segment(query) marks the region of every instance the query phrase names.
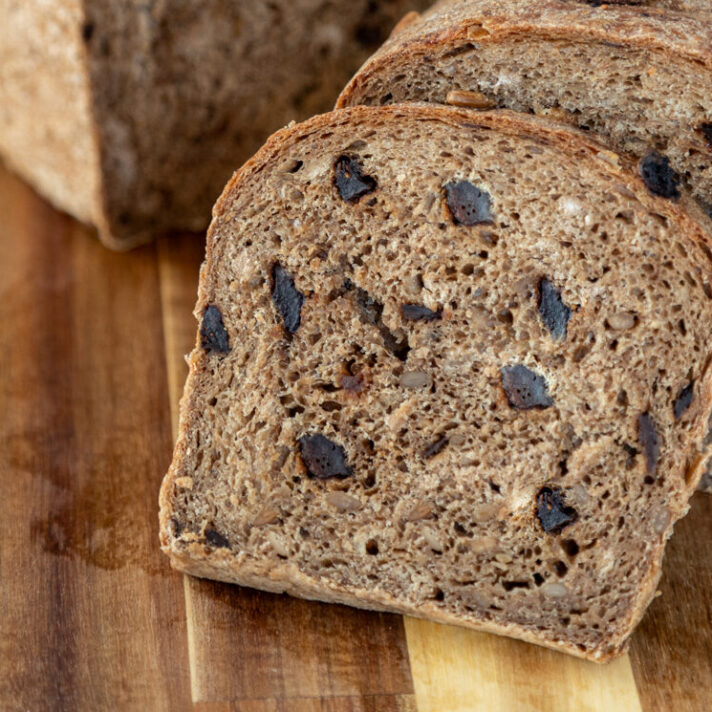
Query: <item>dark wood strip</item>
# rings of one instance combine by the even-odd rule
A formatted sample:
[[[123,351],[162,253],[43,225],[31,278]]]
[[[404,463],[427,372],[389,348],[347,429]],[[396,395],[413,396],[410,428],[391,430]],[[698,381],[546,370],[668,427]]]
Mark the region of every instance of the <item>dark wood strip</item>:
[[[712,708],[712,496],[698,491],[692,499],[690,513],[676,525],[674,535],[668,544],[660,586],[661,596],[654,601],[633,638],[630,654],[643,712],[657,712],[661,710],[676,710],[688,712],[706,712]]]
[[[213,582],[193,580],[191,586],[194,653],[198,678],[194,683],[196,700],[235,700],[276,696],[290,699],[306,697],[411,693],[412,689],[401,619],[396,616],[370,613],[344,607],[309,602]]]
[[[374,695],[370,696],[354,696],[313,698],[309,697],[284,699],[272,698],[251,700],[229,703],[197,703],[194,708],[194,712],[416,712],[415,699],[413,695]]]
[[[157,496],[160,479],[170,460],[170,426],[155,248],[124,255],[107,252],[90,232],[51,209],[17,180],[0,170],[0,405],[0,522],[0,709],[190,709],[190,697],[182,584],[171,572],[157,545]]]

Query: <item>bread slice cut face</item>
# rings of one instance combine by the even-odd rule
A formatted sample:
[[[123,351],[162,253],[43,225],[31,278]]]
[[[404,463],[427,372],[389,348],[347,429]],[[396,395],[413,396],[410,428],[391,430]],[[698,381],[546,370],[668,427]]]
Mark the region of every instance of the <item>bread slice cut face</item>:
[[[533,117],[430,106],[404,106],[340,110],[282,130],[234,176],[215,207],[195,313],[200,324],[182,404],[179,441],[161,492],[161,544],[178,570],[262,589],[374,609],[395,611],[520,638],[602,662],[620,653],[655,592],[665,543],[706,466],[702,445],[711,408],[709,359],[712,348],[712,252],[703,231],[674,201],[655,194],[624,159],[586,138]]]

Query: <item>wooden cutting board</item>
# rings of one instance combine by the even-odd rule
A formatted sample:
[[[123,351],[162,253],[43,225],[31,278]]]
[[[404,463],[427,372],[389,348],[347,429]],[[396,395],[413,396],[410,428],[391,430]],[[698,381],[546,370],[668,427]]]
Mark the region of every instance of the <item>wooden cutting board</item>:
[[[645,712],[712,709],[712,496],[695,495],[690,514],[678,524],[667,554],[661,592],[633,638],[630,655],[603,667],[515,641],[405,618],[297,600],[186,577],[173,572],[158,547],[157,498],[160,481],[169,463],[179,395],[186,370],[183,357],[194,341],[193,305],[204,242],[194,236],[177,236],[128,254],[112,254],[100,246],[90,231],[52,209],[16,178],[0,169],[0,710],[156,710],[214,712],[422,712],[572,711]]]

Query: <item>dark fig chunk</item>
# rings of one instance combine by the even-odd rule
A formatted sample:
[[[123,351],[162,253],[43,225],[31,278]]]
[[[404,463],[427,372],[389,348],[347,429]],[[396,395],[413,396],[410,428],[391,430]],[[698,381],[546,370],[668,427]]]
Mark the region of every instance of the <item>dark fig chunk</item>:
[[[542,409],[552,406],[554,402],[548,393],[547,383],[543,376],[520,364],[504,367],[501,370],[502,385],[511,407],[523,410],[534,409]]]
[[[308,476],[316,479],[345,478],[353,475],[353,470],[348,464],[345,450],[342,446],[335,443],[321,434],[303,435],[299,440],[301,457],[307,469]]]
[[[227,538],[220,533],[214,529],[206,529],[204,534],[206,542],[213,546],[217,548],[225,548],[229,547],[229,542]]]
[[[305,297],[295,286],[293,278],[278,262],[273,267],[272,272],[273,281],[272,298],[274,304],[282,319],[286,331],[290,334],[295,334],[301,324],[301,310]]]
[[[539,490],[536,499],[536,515],[543,530],[548,533],[553,534],[558,534],[567,526],[576,521],[578,517],[577,511],[572,507],[566,505],[564,492],[558,488],[544,487]]]
[[[207,352],[226,353],[230,352],[229,337],[223,323],[222,314],[216,305],[208,305],[204,311],[200,329],[201,347]]]
[[[397,336],[382,322],[383,304],[374,299],[363,289],[355,286],[349,281],[345,288],[353,292],[354,300],[359,309],[361,322],[377,327],[383,340],[385,348],[402,361],[406,361],[410,348],[406,336],[402,337]]]
[[[675,419],[679,419],[689,407],[691,405],[694,395],[694,380],[681,390],[674,402],[673,408]]]
[[[385,326],[381,323],[379,327],[384,343],[385,348],[389,351],[401,361],[406,361],[410,348],[407,337],[398,337]]]
[[[401,306],[401,314],[404,320],[411,321],[424,321],[428,322],[441,319],[443,314],[439,311],[433,311],[423,305],[415,304],[405,304]]]
[[[669,158],[655,151],[651,151],[642,158],[640,164],[640,169],[641,175],[648,189],[655,195],[672,199],[678,199],[680,196],[679,186],[680,178],[670,165]]]
[[[646,469],[649,475],[654,476],[656,471],[659,454],[659,448],[658,437],[655,425],[649,413],[645,412],[640,414],[637,419],[638,429],[638,439],[645,457],[646,465]]]
[[[548,329],[554,339],[561,340],[565,339],[567,334],[567,327],[571,314],[571,310],[563,301],[560,293],[551,281],[543,277],[539,282],[538,297],[538,311],[543,323]]]
[[[703,136],[708,148],[712,148],[712,122],[705,122],[697,126],[696,131]]]
[[[706,492],[712,491],[712,472],[708,471],[703,474],[698,486],[698,489],[704,491],[708,491]]]
[[[341,198],[348,202],[356,202],[362,197],[376,190],[377,186],[377,182],[375,178],[364,173],[361,165],[358,159],[354,157],[346,155],[342,155],[336,161],[334,165],[333,182],[338,191]]]
[[[447,446],[448,442],[448,438],[444,436],[441,436],[426,448],[423,452],[423,457],[427,459],[433,457],[438,454]]]
[[[460,180],[446,184],[445,189],[447,204],[455,224],[470,226],[481,224],[492,224],[494,220],[491,210],[491,198],[489,193],[479,188],[468,181]]]

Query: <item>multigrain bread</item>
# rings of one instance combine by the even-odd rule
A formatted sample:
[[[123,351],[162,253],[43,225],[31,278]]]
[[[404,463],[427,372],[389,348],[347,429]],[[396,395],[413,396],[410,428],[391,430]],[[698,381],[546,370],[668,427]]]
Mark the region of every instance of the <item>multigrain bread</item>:
[[[601,134],[615,151],[627,151],[649,164],[652,171],[666,170],[709,211],[712,204],[712,3],[707,0],[681,0],[602,3],[577,0],[500,0],[443,0],[421,16],[413,12],[402,21],[390,40],[363,66],[341,95],[337,106],[376,105],[413,101],[448,103],[479,108],[501,107],[548,116]]]
[[[176,568],[194,574],[293,595],[399,612],[516,637],[602,662],[620,653],[655,592],[665,543],[704,469],[706,457],[700,450],[711,408],[712,253],[703,232],[675,202],[653,195],[620,157],[585,138],[539,119],[504,112],[478,113],[444,107],[405,105],[337,111],[279,131],[230,181],[214,210],[195,314],[201,323],[182,402],[179,439],[160,497],[160,542]]]
[[[206,228],[211,206],[234,169],[258,148],[270,132],[292,120],[329,108],[346,80],[385,37],[397,19],[409,9],[426,7],[426,0],[186,0],[21,0],[0,3],[0,155],[57,206],[97,226],[103,243],[123,250],[169,230]]]
[[[400,22],[389,41],[367,62],[343,91],[336,106],[377,105],[407,101],[439,102],[479,109],[502,107],[543,115],[588,130],[595,130],[617,151],[629,151],[641,160],[638,168],[644,176],[663,177],[658,189],[674,199],[680,186],[689,189],[705,213],[712,216],[712,2],[708,0],[642,0],[638,2],[587,2],[576,0],[531,3],[523,0],[443,0],[422,16],[412,11]],[[712,474],[706,473],[699,487],[712,493]]]

